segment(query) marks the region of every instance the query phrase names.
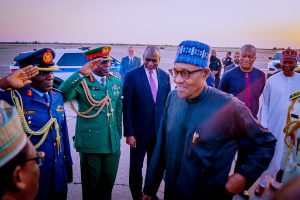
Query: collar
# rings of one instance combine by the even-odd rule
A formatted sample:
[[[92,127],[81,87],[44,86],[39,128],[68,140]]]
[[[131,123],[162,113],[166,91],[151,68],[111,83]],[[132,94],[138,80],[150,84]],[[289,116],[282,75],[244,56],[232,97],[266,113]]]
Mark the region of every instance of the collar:
[[[187,103],[196,103],[201,101],[205,98],[209,91],[209,87],[206,85],[205,85],[201,93],[196,97],[192,99],[185,99]]]
[[[48,94],[49,96],[49,93],[47,92],[43,93],[36,89],[32,87],[29,88],[34,91],[36,93],[41,97],[44,95],[42,94]]]

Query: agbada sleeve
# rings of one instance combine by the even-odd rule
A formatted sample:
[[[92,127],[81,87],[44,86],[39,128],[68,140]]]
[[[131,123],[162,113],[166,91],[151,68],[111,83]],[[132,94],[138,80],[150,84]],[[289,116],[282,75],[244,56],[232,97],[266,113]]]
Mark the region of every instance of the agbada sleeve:
[[[270,85],[268,80],[263,90],[262,94],[259,99],[259,110],[257,116],[258,119],[263,127],[268,128],[268,113],[270,101]]]
[[[257,120],[252,116],[249,109],[240,102],[236,108],[234,116],[237,129],[235,130],[237,135],[240,137],[247,137],[253,146],[253,151],[249,151],[246,159],[241,159],[244,160],[240,167],[236,172],[240,174],[245,177],[247,181],[247,185],[252,185],[256,180],[269,165],[274,154],[275,147],[276,143],[276,139],[271,132],[269,132],[259,124]]]

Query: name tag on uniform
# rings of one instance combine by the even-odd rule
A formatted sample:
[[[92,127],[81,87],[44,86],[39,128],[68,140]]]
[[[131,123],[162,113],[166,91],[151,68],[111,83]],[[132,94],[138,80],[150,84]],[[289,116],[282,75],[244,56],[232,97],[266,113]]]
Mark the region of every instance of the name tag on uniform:
[[[100,90],[100,87],[91,87],[91,90]]]
[[[24,110],[23,113],[26,114],[35,114],[37,112],[34,110]]]

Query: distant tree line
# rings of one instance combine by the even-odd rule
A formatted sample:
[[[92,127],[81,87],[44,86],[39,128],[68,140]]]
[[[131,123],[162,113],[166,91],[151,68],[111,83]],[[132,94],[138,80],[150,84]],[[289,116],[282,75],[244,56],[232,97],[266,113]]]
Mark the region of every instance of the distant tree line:
[[[17,41],[13,42],[0,42],[0,44],[40,44],[43,43],[38,41],[28,42],[22,42]]]

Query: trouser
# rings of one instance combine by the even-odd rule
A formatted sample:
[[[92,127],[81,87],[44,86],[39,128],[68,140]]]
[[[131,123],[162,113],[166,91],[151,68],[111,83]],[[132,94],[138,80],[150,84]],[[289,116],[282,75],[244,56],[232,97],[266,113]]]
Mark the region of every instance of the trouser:
[[[35,200],[40,200],[38,199],[43,200],[66,200],[67,198],[67,190],[63,190],[58,192],[57,192],[49,194],[47,195],[50,195],[46,197],[41,194],[37,194],[37,197],[36,195]]]
[[[142,170],[143,166],[144,158],[147,152],[147,167],[149,166],[153,151],[154,150],[155,140],[148,142],[141,141],[137,141],[137,145],[136,148],[131,148],[130,151],[130,160],[129,181],[129,185],[133,199],[136,200],[141,199],[143,194],[142,193],[142,185],[143,181]]]
[[[82,196],[83,200],[101,199],[102,200],[110,200],[112,192],[113,187],[117,173],[120,156],[120,150],[112,154],[102,154],[84,153],[80,153],[81,176],[82,186]]]
[[[215,88],[218,88],[219,86],[220,78],[221,77],[217,76],[215,78]]]
[[[54,162],[53,160],[49,160],[49,158],[45,158],[44,164],[40,167],[39,187],[36,197],[35,195],[35,200],[66,200],[67,198],[68,187],[66,179],[65,171],[65,167],[60,163],[62,162]]]

